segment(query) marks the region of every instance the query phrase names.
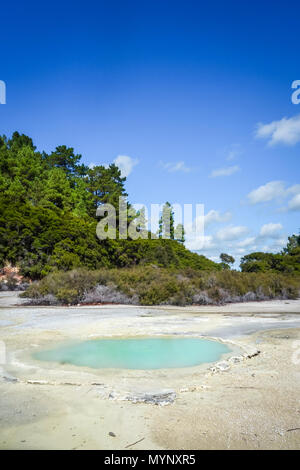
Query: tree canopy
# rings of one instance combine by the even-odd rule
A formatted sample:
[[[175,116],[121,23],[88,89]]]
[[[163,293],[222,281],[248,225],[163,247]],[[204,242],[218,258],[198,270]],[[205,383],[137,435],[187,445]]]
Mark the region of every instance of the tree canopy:
[[[235,259],[230,255],[225,253],[221,253],[220,255],[221,263],[223,269],[230,269],[230,267],[235,261]]]
[[[293,235],[288,238],[287,246],[283,249],[281,253],[275,253],[255,252],[244,256],[241,260],[240,268],[244,272],[261,272],[272,271],[286,273],[300,273],[300,235]]]
[[[127,200],[127,193],[125,188],[126,178],[122,177],[120,170],[114,163],[108,166],[100,165],[90,168],[83,164],[81,155],[76,154],[73,148],[62,145],[49,154],[37,150],[29,136],[15,132],[10,139],[0,135],[0,267],[8,262],[19,266],[22,273],[32,279],[38,279],[55,270],[67,270],[79,267],[91,269],[118,267],[128,267],[140,264],[153,264],[159,266],[173,268],[190,268],[202,270],[214,270],[229,269],[234,261],[233,257],[225,253],[221,253],[221,263],[215,263],[204,256],[191,252],[184,247],[184,231],[181,224],[175,225],[173,207],[168,201],[163,205],[159,222],[158,239],[152,239],[148,231],[144,208],[136,212]],[[240,266],[243,272],[259,272],[272,271],[286,273],[300,273],[300,234],[289,236],[287,246],[278,254],[260,252],[250,253],[242,258]],[[126,200],[125,209],[127,227],[133,221],[134,225],[128,239],[111,239],[99,240],[96,235],[96,227],[99,221],[96,212],[98,208],[107,203],[112,204],[119,219],[119,198]]]
[[[127,197],[125,186],[126,178],[122,177],[119,168],[113,164],[107,167],[102,165],[89,168],[81,162],[82,157],[74,152],[74,149],[61,145],[49,154],[37,151],[30,137],[15,132],[10,139],[5,136],[0,137],[0,266],[8,262],[20,267],[22,273],[32,279],[37,279],[57,269],[66,271],[78,267],[93,269],[104,267],[122,267],[140,264],[154,264],[167,267],[192,267],[196,269],[219,269],[219,265],[196,253],[192,253],[174,239],[174,227],[172,227],[170,240],[150,240],[147,233],[145,237],[146,224],[144,211],[137,212],[127,203],[128,215],[127,224],[136,219],[137,231],[144,235],[138,239],[99,240],[96,235],[96,227],[99,220],[96,215],[97,208],[103,204],[109,203],[115,206],[118,218],[119,198]]]

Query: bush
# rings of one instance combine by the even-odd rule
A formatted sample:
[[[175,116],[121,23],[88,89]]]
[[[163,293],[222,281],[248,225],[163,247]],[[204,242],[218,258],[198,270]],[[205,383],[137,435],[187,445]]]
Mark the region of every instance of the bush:
[[[192,304],[207,305],[270,299],[294,299],[298,297],[300,288],[300,276],[275,273],[271,272],[263,273],[246,273],[225,270],[212,273],[210,272],[188,269],[183,270],[160,268],[152,266],[137,266],[132,268],[106,269],[91,271],[80,268],[71,271],[63,272],[58,271],[50,274],[41,280],[31,284],[22,296],[34,299],[34,302],[40,302],[44,299],[55,299],[61,304],[88,303],[114,303],[152,305],[187,305]]]
[[[79,300],[79,294],[78,290],[75,289],[61,288],[57,291],[56,297],[58,300],[59,301],[65,304],[74,304],[78,302]]]
[[[60,302],[54,295],[50,294],[36,298],[31,298],[29,302],[28,301],[29,305],[44,305],[42,306],[48,305],[46,306],[58,305],[61,303]],[[24,295],[20,293],[20,297],[24,297]]]
[[[82,299],[82,303],[107,303],[130,304],[138,304],[138,297],[136,296],[130,297],[121,292],[117,290],[116,286],[112,284],[108,286],[103,285],[99,284],[91,290],[86,293]]]

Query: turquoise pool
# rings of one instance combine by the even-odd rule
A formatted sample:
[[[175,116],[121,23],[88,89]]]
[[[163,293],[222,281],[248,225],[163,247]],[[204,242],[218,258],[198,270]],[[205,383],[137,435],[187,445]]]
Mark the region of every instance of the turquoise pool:
[[[109,339],[100,339],[84,341],[76,344],[60,346],[52,349],[37,352],[32,356],[36,359],[43,361],[54,362],[64,364],[69,364],[94,368],[143,369],[181,368],[195,366],[201,364],[214,362],[220,359],[222,355],[230,352],[230,348],[226,345],[220,342],[192,337],[164,337],[146,338]]]

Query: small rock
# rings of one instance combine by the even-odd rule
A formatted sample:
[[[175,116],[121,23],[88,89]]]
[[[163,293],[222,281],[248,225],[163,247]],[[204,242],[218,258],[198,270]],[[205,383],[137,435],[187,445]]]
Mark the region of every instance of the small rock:
[[[242,359],[242,356],[234,356],[230,358],[229,361],[229,362],[233,363],[237,363],[242,361],[243,357]]]
[[[216,364],[216,368],[221,371],[225,371],[229,369],[230,368],[230,364],[229,366],[228,362],[224,361],[222,362],[220,362]]]
[[[107,433],[110,435],[108,436],[115,437],[117,436],[112,432]]]
[[[173,403],[176,398],[176,394],[174,390],[163,390],[158,392],[138,393],[134,393],[127,396],[126,399],[133,402],[134,403],[148,403],[150,404],[164,406]]]

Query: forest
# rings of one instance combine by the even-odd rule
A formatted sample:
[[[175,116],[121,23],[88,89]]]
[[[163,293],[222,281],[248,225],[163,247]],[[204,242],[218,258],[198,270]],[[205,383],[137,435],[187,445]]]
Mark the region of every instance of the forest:
[[[17,267],[21,275],[29,281],[40,281],[40,286],[46,286],[47,280],[56,278],[70,284],[69,274],[62,274],[76,271],[82,273],[76,278],[88,277],[90,272],[98,272],[90,286],[94,288],[105,271],[106,277],[105,285],[110,282],[128,296],[136,295],[146,303],[163,302],[175,297],[174,302],[188,302],[197,297],[196,291],[220,288],[218,292],[210,290],[210,299],[225,298],[222,292],[230,292],[229,280],[236,287],[238,278],[240,287],[232,292],[232,296],[244,296],[249,292],[256,292],[259,286],[254,283],[253,273],[260,273],[265,278],[260,278],[265,290],[261,296],[271,295],[296,295],[300,270],[300,236],[295,234],[290,236],[286,247],[279,253],[250,253],[242,258],[239,272],[233,273],[231,266],[235,259],[222,252],[219,264],[202,255],[190,251],[184,247],[184,232],[174,225],[171,204],[167,202],[163,209],[156,239],[147,231],[147,235],[137,239],[111,239],[99,240],[96,234],[96,228],[99,221],[95,212],[103,204],[112,204],[118,212],[119,197],[127,198],[125,180],[116,164],[89,167],[82,163],[82,157],[65,145],[59,146],[51,153],[38,151],[30,137],[16,132],[9,138],[0,136],[0,269],[9,264]],[[43,290],[65,302],[76,302],[82,298],[81,288],[76,284],[72,293],[57,292],[65,286],[48,287]],[[164,213],[172,214],[168,240],[162,237]],[[134,219],[142,221],[141,215],[128,203],[128,224]],[[130,294],[124,279],[131,277],[135,292]],[[31,294],[39,297],[40,293],[31,285]],[[269,288],[268,282],[279,287]],[[148,292],[152,282],[153,292]],[[183,279],[190,279],[185,285]],[[144,226],[139,229],[145,232]]]
[[[197,269],[220,269],[219,265],[202,256],[187,250],[180,241],[174,240],[174,229],[169,239],[162,239],[158,233],[158,239],[115,239],[99,240],[96,235],[97,218],[96,211],[101,204],[110,203],[118,209],[119,197],[126,197],[125,184],[126,178],[122,178],[119,168],[113,164],[108,167],[102,166],[88,167],[81,163],[81,155],[74,154],[74,149],[59,145],[51,154],[37,151],[30,137],[15,132],[9,140],[4,136],[0,138],[0,264],[10,263],[19,267],[22,275],[32,280],[41,278],[54,270],[66,271],[80,267],[91,269],[98,269],[102,267],[128,267],[140,264],[157,264],[162,267],[182,268],[187,266]],[[128,222],[134,217],[130,204]]]

